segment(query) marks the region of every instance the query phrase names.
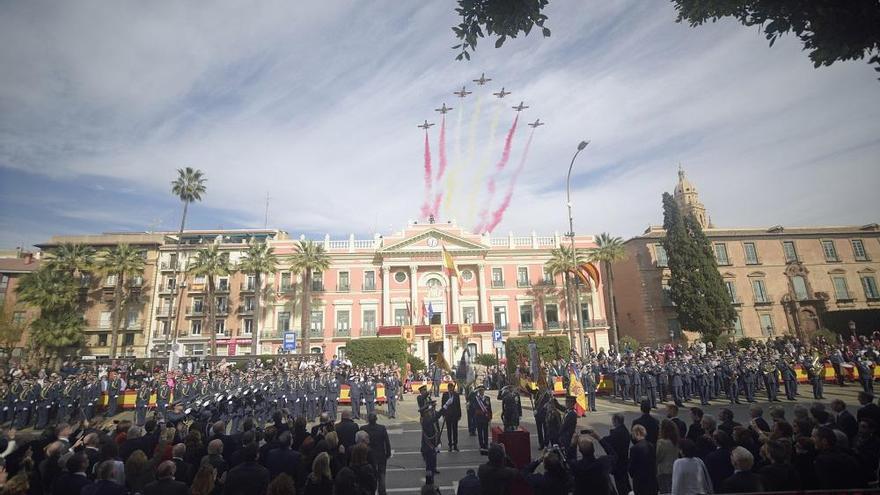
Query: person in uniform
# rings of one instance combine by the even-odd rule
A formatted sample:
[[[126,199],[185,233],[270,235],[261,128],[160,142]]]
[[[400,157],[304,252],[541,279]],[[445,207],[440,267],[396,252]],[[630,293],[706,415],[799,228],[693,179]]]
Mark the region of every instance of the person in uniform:
[[[400,388],[400,383],[395,373],[391,373],[385,380],[385,394],[388,418],[396,418],[397,395]]]
[[[15,415],[13,423],[14,428],[19,429],[23,429],[29,425],[31,421],[31,416],[36,394],[35,389],[35,385],[28,380],[24,380],[16,400],[15,409]]]
[[[439,473],[437,466],[437,456],[440,446],[440,431],[438,427],[438,421],[444,412],[442,408],[439,412],[434,409],[434,402],[430,401],[420,408],[420,413],[421,417],[420,421],[422,434],[420,451],[425,462],[426,478],[433,478],[434,475]]]
[[[0,424],[6,423],[6,422],[11,420],[11,412],[14,407],[14,402],[12,399],[12,393],[9,386],[5,381],[0,384]]]
[[[864,392],[873,395],[873,380],[874,364],[870,360],[863,356],[860,358],[855,360],[855,366],[858,372],[859,380]]]
[[[427,385],[423,384],[418,388],[419,394],[417,397],[417,405],[420,411],[426,403],[430,401],[430,396]]]
[[[334,373],[332,373],[330,378],[327,382],[326,391],[326,398],[324,411],[328,414],[329,418],[334,421],[336,420],[340,389],[340,382]]]
[[[551,398],[549,391],[544,388],[540,388],[535,392],[534,407],[534,415],[536,426],[538,440],[539,450],[543,450],[548,445],[552,443],[551,439],[547,436],[547,408]]]
[[[304,391],[305,389],[303,377],[299,375],[296,375],[293,380],[291,386],[292,394],[294,398],[293,401],[293,413],[294,417],[305,417],[305,404]]]
[[[125,385],[117,370],[110,370],[104,386],[108,398],[107,411],[106,416],[111,417],[116,415],[118,411],[118,398],[121,392],[125,390]]]
[[[134,423],[138,426],[142,426],[146,423],[146,418],[149,407],[149,402],[154,390],[153,386],[149,380],[143,379],[137,388],[135,407]]]
[[[598,380],[598,374],[588,362],[584,366],[581,372],[582,385],[588,402],[588,410],[594,412],[596,411],[596,391]]]
[[[803,366],[807,373],[810,384],[811,382],[813,396],[815,400],[824,399],[823,394],[824,367],[818,357],[811,361],[805,358],[803,364]]]
[[[479,385],[473,398],[473,405],[476,428],[481,454],[486,455],[488,452],[488,435],[489,425],[492,418],[492,409],[489,397],[485,396],[485,387]]]
[[[673,400],[676,406],[683,407],[683,380],[679,369],[673,364],[669,364],[667,367],[667,371],[670,377],[670,380],[672,391]]]
[[[502,419],[504,427],[504,431],[514,431],[519,427],[520,419],[522,415],[522,410],[521,403],[518,391],[511,385],[506,385],[499,393],[499,397],[502,407]]]
[[[365,404],[367,416],[375,414],[376,398],[376,384],[372,376],[368,375],[363,385],[362,392],[362,397]]]
[[[785,393],[788,400],[792,401],[796,400],[796,382],[797,380],[795,370],[790,364],[783,360],[780,360],[778,366],[781,372],[783,380]]]
[[[447,433],[447,446],[449,451],[458,451],[458,423],[461,418],[462,414],[460,396],[457,391],[454,383],[448,383],[446,391],[442,394],[441,403],[445,412],[444,416]]]
[[[352,415],[352,419],[356,420],[360,419],[360,409],[362,397],[361,396],[361,385],[358,374],[354,374],[349,380],[350,394],[349,393]]]
[[[440,388],[442,381],[442,370],[436,363],[432,363],[431,368],[431,375],[433,395],[436,398],[440,396]]]
[[[47,382],[41,386],[37,395],[37,400],[35,406],[36,420],[34,428],[38,430],[44,430],[48,425],[50,413],[54,403],[57,398],[57,379],[58,375],[53,373]]]
[[[647,367],[642,371],[643,383],[643,388],[645,393],[645,397],[651,405],[652,409],[657,407],[657,396],[656,392],[657,386],[657,376],[653,370]],[[592,397],[590,405],[590,411],[595,411],[595,385],[590,390],[592,390]],[[588,400],[590,397],[588,394]]]
[[[157,383],[154,385],[156,388],[156,410],[162,418],[166,412],[171,396],[171,388],[163,377],[156,378]]]
[[[779,386],[779,370],[769,359],[765,359],[763,363],[763,380],[767,396],[769,402],[776,402],[780,400],[777,397]]]

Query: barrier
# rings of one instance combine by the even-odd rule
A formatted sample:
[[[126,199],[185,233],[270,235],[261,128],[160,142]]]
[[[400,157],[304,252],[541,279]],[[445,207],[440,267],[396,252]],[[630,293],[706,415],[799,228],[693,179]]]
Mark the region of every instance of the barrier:
[[[339,404],[351,404],[350,391],[350,386],[346,384],[342,384],[340,388],[339,400]],[[384,384],[380,383],[376,385],[376,399],[379,404],[384,404],[386,401],[385,388]]]

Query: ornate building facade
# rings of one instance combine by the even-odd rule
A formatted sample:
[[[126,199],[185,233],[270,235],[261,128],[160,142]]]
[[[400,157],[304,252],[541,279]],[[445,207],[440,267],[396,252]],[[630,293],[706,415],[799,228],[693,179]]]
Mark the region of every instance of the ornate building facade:
[[[880,273],[880,227],[876,223],[858,226],[731,228],[715,228],[693,185],[680,170],[679,181],[675,188],[675,198],[682,210],[695,216],[712,244],[717,264],[738,316],[732,328],[737,337],[769,338],[776,335],[790,334],[805,338],[821,327],[847,334],[852,331],[871,331],[880,329],[880,291],[877,286]],[[662,227],[651,226],[643,234],[625,242],[627,258],[613,265],[616,308],[621,335],[630,335],[644,343],[667,342],[681,334],[674,305],[668,296],[669,270],[666,265],[667,256],[659,242],[666,235]]]

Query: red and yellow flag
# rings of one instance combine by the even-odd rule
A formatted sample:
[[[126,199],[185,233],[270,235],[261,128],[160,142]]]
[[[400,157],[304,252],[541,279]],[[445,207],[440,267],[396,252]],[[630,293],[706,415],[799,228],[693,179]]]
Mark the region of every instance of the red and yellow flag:
[[[569,384],[569,395],[576,398],[574,409],[578,416],[583,416],[587,410],[587,401],[583,387],[580,381],[574,372],[575,371],[570,371]]]
[[[441,245],[444,266],[447,270],[449,276],[454,276],[459,279],[459,273],[455,265],[452,257],[450,253],[446,250],[445,245]]]

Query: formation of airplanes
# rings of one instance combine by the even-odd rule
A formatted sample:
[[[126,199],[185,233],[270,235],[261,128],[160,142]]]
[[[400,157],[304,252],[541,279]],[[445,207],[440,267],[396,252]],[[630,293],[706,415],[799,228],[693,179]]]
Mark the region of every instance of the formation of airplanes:
[[[460,98],[464,98],[473,93],[472,91],[467,91],[466,86],[462,86],[460,90],[452,92]],[[493,79],[485,77],[485,73],[481,73],[481,76],[477,79],[471,80],[475,83],[480,86],[484,85]],[[452,107],[447,107],[444,101],[440,108],[434,110],[443,115],[454,109]],[[501,100],[512,92],[506,91],[503,86],[500,91],[492,94]],[[518,112],[522,111],[529,108],[522,100],[518,105],[511,107]],[[433,123],[428,123],[426,119],[423,123],[416,127],[426,130],[435,124]],[[538,119],[536,121],[527,125],[536,128],[546,124]]]

